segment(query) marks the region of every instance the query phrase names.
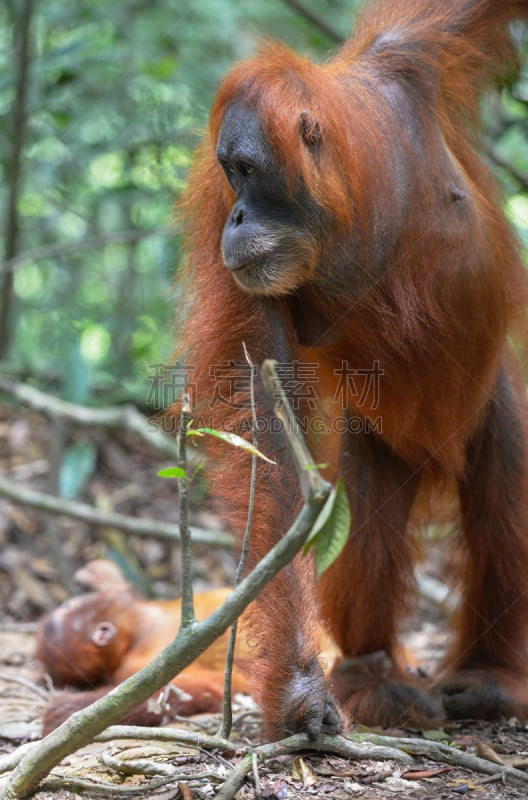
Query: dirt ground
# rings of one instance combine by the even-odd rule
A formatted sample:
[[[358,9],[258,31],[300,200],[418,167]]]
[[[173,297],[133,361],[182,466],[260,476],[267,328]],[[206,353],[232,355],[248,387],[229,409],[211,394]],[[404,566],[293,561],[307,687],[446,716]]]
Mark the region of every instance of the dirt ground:
[[[258,768],[262,798],[292,799],[312,797],[346,798],[359,797],[368,800],[450,798],[465,796],[488,800],[519,800],[528,796],[528,784],[523,787],[499,780],[490,781],[490,776],[436,762],[426,757],[417,757],[411,768],[396,762],[366,758],[358,761],[307,752],[296,756],[281,756],[267,761]],[[187,798],[194,797],[212,798],[238,760],[235,754],[206,751],[172,742],[155,742],[154,731],[152,741],[117,740],[107,743],[93,744],[69,756],[53,771],[50,777],[60,777],[66,788],[50,784],[34,795],[36,800],[72,800],[79,797],[116,797],[122,794],[125,786],[135,789],[133,797]],[[5,756],[24,743],[37,740],[41,734],[39,716],[47,700],[48,691],[33,656],[35,625],[4,623],[0,628],[0,767]],[[512,720],[499,725],[478,723],[451,726],[443,740],[468,753],[493,754],[509,765],[528,767],[528,727]],[[127,760],[149,762],[153,771],[156,766],[171,767],[177,772],[171,783],[156,791],[147,788],[147,782],[157,779],[151,774],[125,776],[112,766],[111,757]],[[235,741],[260,742],[259,716],[254,707],[247,703],[235,705]],[[213,735],[218,731],[219,719],[218,715],[202,715],[189,721],[180,720],[171,727]],[[257,797],[252,774],[235,797],[248,799]],[[71,782],[80,779],[93,785],[93,790],[81,789]],[[417,735],[408,731],[389,731],[400,736]],[[423,633],[425,637],[434,638],[434,631],[430,628]],[[8,774],[4,773],[0,778],[0,790]],[[421,637],[415,631],[413,638],[416,643]],[[192,794],[185,794],[183,783]],[[441,736],[437,730],[430,735]]]
[[[10,754],[40,737],[40,714],[51,692],[33,657],[35,632],[38,619],[69,596],[62,579],[91,558],[110,556],[139,578],[138,589],[162,598],[178,594],[178,556],[173,547],[160,540],[126,536],[108,529],[94,529],[66,518],[49,518],[0,498],[0,796],[11,767]],[[359,797],[371,800],[472,797],[484,800],[528,798],[528,786],[419,756],[411,765],[365,757],[358,761],[309,752],[270,758],[249,775],[236,797],[284,800],[313,797],[346,798]],[[52,772],[53,784],[48,782],[33,796],[38,800],[71,800],[78,797],[110,797],[213,798],[240,759],[240,755],[156,740],[154,732],[149,740],[123,740],[90,745],[69,756]],[[97,455],[82,492],[82,501],[123,513],[174,522],[177,517],[177,504],[169,484],[156,477],[157,470],[171,464],[157,454],[149,453],[129,437],[94,431],[88,435]],[[49,470],[51,426],[40,415],[0,408],[0,474],[28,487],[44,490]],[[437,739],[465,753],[472,753],[528,772],[528,725],[506,719],[499,724],[461,723],[437,732],[385,731],[388,735]],[[424,579],[416,612],[404,631],[406,642],[422,669],[430,673],[441,654],[449,631],[441,599],[436,596],[436,560],[423,565]],[[200,546],[195,551],[194,578],[196,590],[231,583],[235,556],[225,549]],[[256,745],[262,741],[258,711],[248,699],[235,704],[234,741]],[[215,734],[220,726],[218,715],[203,716],[189,720],[179,720],[171,727],[199,733]],[[193,524],[212,530],[220,525],[203,494],[194,505]],[[127,774],[119,761],[132,761],[148,774]],[[165,784],[154,790],[150,783],[169,771]],[[77,445],[87,433],[66,443]],[[57,563],[57,541],[62,563]]]

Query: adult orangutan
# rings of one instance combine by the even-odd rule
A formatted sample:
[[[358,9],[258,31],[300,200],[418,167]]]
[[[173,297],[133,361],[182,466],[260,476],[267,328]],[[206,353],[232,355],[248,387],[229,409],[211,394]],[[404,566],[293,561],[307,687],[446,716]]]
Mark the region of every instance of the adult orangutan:
[[[266,45],[256,57],[235,67],[221,84],[212,109],[209,130],[198,155],[183,210],[187,233],[187,293],[192,302],[183,327],[183,351],[198,416],[218,428],[247,431],[250,417],[242,342],[256,365],[269,356],[278,360],[295,389],[294,370],[310,369],[318,401],[342,432],[335,471],[344,477],[352,510],[351,534],[343,552],[316,587],[309,559],[299,558],[277,577],[260,599],[253,621],[260,643],[258,688],[270,737],[293,731],[332,732],[342,727],[341,708],[353,719],[368,723],[421,725],[440,716],[493,718],[502,714],[528,716],[528,500],[525,397],[509,338],[522,316],[528,290],[517,242],[504,217],[497,188],[474,147],[479,95],[511,56],[507,22],[528,11],[527,0],[382,0],[367,5],[353,36],[327,63],[315,64],[277,44]],[[436,695],[415,688],[394,659],[398,622],[409,598],[415,545],[408,526],[412,508],[442,488],[458,499],[461,597],[452,646],[444,662]],[[253,564],[288,530],[302,503],[283,434],[274,423],[272,403],[256,380],[261,447],[278,465],[258,464],[251,558]],[[225,450],[213,484],[234,530],[244,529],[249,495],[249,459]],[[324,619],[345,656],[326,683],[318,661],[317,618]],[[356,656],[384,651],[379,670],[358,676]],[[314,392],[292,397],[301,419],[313,412]],[[371,373],[377,377],[360,393],[352,380]]]

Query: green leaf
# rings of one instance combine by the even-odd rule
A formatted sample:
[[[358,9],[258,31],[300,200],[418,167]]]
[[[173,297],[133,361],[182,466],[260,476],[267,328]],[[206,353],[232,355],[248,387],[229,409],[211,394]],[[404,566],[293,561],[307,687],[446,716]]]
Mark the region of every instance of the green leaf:
[[[184,468],[175,466],[177,467],[172,467],[164,468],[158,471],[158,476],[166,478],[177,478],[181,479],[183,478],[187,478],[187,474]]]
[[[322,509],[315,523],[304,549],[305,555],[311,547],[315,547],[315,561],[318,577],[336,560],[344,547],[349,535],[351,515],[343,479],[339,479],[336,485]]]
[[[62,378],[64,387],[62,393],[65,400],[78,404],[87,403],[90,394],[91,372],[89,365],[80,350],[78,339],[67,341],[64,346],[64,362],[62,370]]]
[[[187,429],[187,435],[204,436],[202,435],[208,434],[220,439],[228,443],[262,459],[269,463],[274,464],[276,463],[252,445],[252,443],[235,434],[229,432],[219,431],[215,429],[207,428],[201,428],[197,429]]]
[[[69,499],[73,499],[81,495],[85,486],[95,470],[97,451],[94,444],[87,442],[77,442],[68,447],[65,452],[60,468],[59,475],[59,496]]]
[[[304,548],[304,555],[315,545],[317,537],[319,533],[327,523],[333,511],[336,497],[337,488],[332,486],[332,490],[318,516],[313,526]]]

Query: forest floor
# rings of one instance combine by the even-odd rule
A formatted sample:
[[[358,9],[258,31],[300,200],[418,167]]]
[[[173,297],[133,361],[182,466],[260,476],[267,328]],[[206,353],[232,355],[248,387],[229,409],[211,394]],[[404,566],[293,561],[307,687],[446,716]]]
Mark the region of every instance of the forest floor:
[[[164,598],[178,594],[178,553],[164,541],[124,535],[115,530],[91,528],[67,518],[51,518],[0,498],[0,792],[8,773],[1,770],[7,756],[23,744],[40,739],[40,716],[51,690],[33,656],[38,619],[69,596],[58,573],[73,575],[73,571],[91,558],[113,556],[129,575],[142,576],[138,589]],[[488,800],[528,798],[528,783],[523,786],[476,771],[448,765],[421,755],[410,768],[395,761],[366,758],[356,761],[307,751],[297,755],[280,755],[259,765],[260,797],[281,800],[314,797],[343,798],[437,800],[462,796]],[[132,739],[92,744],[69,756],[51,773],[65,782],[42,787],[33,797],[39,800],[115,797],[212,798],[241,756],[234,752],[207,751],[203,748],[156,740],[154,732],[151,740],[141,741]],[[96,455],[82,491],[83,500],[108,510],[169,521],[178,517],[173,488],[155,475],[169,461],[149,452],[128,436],[92,431],[89,439]],[[48,480],[51,427],[40,415],[0,408],[0,475],[43,491]],[[449,744],[462,751],[528,771],[528,725],[505,719],[499,724],[468,722],[446,726],[442,731],[383,731],[384,735],[427,738]],[[413,617],[406,624],[403,634],[406,646],[426,673],[432,670],[444,648],[449,629],[442,604],[432,600],[427,591],[420,594]],[[197,546],[194,569],[196,586],[202,590],[231,582],[235,558],[227,549]],[[121,760],[141,760],[178,770],[170,783],[158,789],[147,788],[153,776],[123,774],[110,763],[118,754]],[[255,744],[262,742],[259,712],[248,699],[235,703],[234,741]],[[189,720],[178,720],[172,728],[213,735],[219,730],[219,715],[203,715]],[[199,488],[200,498],[192,515],[195,525],[218,531],[220,524],[209,508],[206,494]],[[254,777],[252,772],[235,797],[256,798]],[[58,566],[52,555],[52,540],[61,542],[62,565]],[[437,566],[434,558],[424,564],[423,572],[437,578]],[[81,788],[73,779],[93,782],[93,788]],[[70,437],[65,446],[79,445],[79,437]]]

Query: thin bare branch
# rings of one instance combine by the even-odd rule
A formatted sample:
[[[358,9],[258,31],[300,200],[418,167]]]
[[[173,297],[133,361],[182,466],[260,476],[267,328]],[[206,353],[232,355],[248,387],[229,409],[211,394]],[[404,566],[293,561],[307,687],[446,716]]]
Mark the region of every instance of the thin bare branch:
[[[74,241],[58,242],[29,250],[4,260],[2,267],[4,274],[12,273],[24,264],[39,261],[46,258],[55,258],[71,252],[76,253],[83,250],[95,249],[114,243],[133,243],[154,236],[174,236],[178,229],[161,227],[149,229],[134,229],[118,231],[85,238]]]
[[[174,541],[179,541],[179,526],[160,521],[141,519],[111,512],[104,512],[86,504],[45,494],[13,483],[0,477],[0,495],[8,498],[15,503],[57,515],[63,515],[77,519],[92,525],[115,528],[131,534],[143,536],[147,535],[160,539]],[[193,539],[197,542],[213,546],[233,546],[234,538],[229,534],[221,532],[212,532],[200,529],[193,529]]]
[[[300,0],[283,0],[284,3],[302,16],[318,29],[331,40],[339,44],[345,42],[345,37],[337,31],[320,15],[306,5]]]
[[[129,430],[137,435],[152,447],[176,459],[178,455],[178,449],[176,441],[172,437],[165,433],[150,419],[141,413],[132,405],[113,406],[94,408],[78,405],[46,393],[20,382],[14,381],[4,375],[0,375],[0,390],[13,396],[34,410],[42,413],[51,418],[69,420],[79,425],[89,427],[102,427]]]
[[[222,723],[219,734],[228,739],[232,726],[232,673],[238,626],[238,619],[233,622],[231,627],[226,660],[224,687]],[[254,510],[257,462],[257,456],[253,453],[252,458],[248,507],[248,512],[240,559],[236,571],[234,585],[238,586],[243,576],[249,552],[252,525]],[[246,360],[250,368],[250,398],[252,413],[252,442],[254,450],[258,450],[258,424],[256,412],[254,378],[254,365],[248,352],[245,342],[242,342]]]
[[[187,476],[187,432],[190,422],[191,409],[189,395],[185,392],[182,397],[178,436],[178,466],[184,471],[184,476],[178,480],[179,492],[179,512],[180,520],[179,525],[181,545],[181,557],[182,598],[181,627],[192,627],[196,621],[194,606],[192,579],[192,542],[188,519],[188,498],[189,480]]]
[[[34,6],[34,0],[23,0],[20,4],[15,32],[14,55],[17,71],[14,103],[12,113],[12,151],[8,160],[8,191],[5,227],[5,257],[9,260],[17,254],[20,223],[19,218],[18,201],[20,193],[23,155],[26,136],[28,115],[27,106],[30,78],[30,66],[32,58],[31,45],[31,28]],[[0,357],[4,358],[9,351],[11,336],[11,315],[13,287],[13,274],[3,266],[3,283],[0,294]]]

